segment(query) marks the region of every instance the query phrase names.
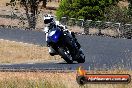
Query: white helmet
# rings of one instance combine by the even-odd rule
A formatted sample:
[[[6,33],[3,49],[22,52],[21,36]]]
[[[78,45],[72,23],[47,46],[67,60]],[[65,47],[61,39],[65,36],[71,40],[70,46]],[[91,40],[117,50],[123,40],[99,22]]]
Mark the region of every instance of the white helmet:
[[[48,23],[54,22],[54,17],[52,15],[48,14],[44,16],[44,23],[46,24],[50,24]]]

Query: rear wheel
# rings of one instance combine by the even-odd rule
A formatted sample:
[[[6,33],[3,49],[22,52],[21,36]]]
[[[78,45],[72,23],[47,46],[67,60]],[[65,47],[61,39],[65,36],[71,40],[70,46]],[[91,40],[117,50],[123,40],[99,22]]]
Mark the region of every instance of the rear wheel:
[[[85,56],[81,50],[80,52],[80,56],[77,60],[78,63],[84,63],[85,61]]]
[[[79,58],[78,58],[77,62],[80,63],[84,63],[85,62],[85,58],[81,57]]]
[[[60,47],[58,50],[59,53],[62,57],[68,64],[72,64],[73,62],[72,57],[69,52],[70,51],[67,51]]]

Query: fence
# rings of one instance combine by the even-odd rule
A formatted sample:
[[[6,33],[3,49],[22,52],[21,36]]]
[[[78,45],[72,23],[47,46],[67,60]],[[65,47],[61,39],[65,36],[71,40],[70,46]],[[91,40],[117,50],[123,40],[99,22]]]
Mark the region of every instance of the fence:
[[[77,20],[74,18],[67,19],[66,17],[62,17],[61,19],[61,23],[65,25],[69,25],[67,26],[72,27],[80,28],[85,34],[89,34],[104,35],[116,37],[126,37],[128,38],[132,36],[132,24],[125,24],[112,22],[98,21],[86,20],[85,22],[83,19],[79,19]]]
[[[68,25],[68,28],[76,32],[84,33],[85,34],[100,35],[104,35],[118,37],[131,37],[132,33],[131,34],[132,28],[132,24],[124,24],[111,22],[97,21],[88,20],[84,21],[83,19],[79,19],[77,20],[74,18],[67,19],[66,17],[62,17],[60,21],[63,25]],[[0,15],[0,19],[6,19],[8,23],[4,22],[4,23],[3,25],[1,20],[0,25],[1,25],[0,27],[6,27],[15,28],[19,28],[26,29],[28,26],[28,22],[26,16],[26,14],[16,10],[8,10],[10,11],[1,10],[0,13],[1,13]],[[37,29],[41,29],[39,30],[43,29],[44,26],[43,21],[43,15],[45,15],[41,13],[46,13],[40,11],[38,15],[37,23],[36,28]]]

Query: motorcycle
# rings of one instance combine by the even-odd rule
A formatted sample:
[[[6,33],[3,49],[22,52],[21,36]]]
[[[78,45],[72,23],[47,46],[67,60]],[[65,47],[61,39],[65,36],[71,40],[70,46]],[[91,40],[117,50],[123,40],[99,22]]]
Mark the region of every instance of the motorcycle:
[[[74,62],[72,61],[77,61],[79,63],[84,63],[85,61],[85,56],[82,50],[78,48],[76,42],[74,41],[76,40],[68,36],[68,32],[66,31],[64,31],[58,27],[55,27],[54,29],[54,27],[50,29],[48,33],[49,33],[48,36],[48,41],[50,46],[52,46],[52,47],[59,56],[60,54],[61,58],[63,58],[68,64],[72,64]]]

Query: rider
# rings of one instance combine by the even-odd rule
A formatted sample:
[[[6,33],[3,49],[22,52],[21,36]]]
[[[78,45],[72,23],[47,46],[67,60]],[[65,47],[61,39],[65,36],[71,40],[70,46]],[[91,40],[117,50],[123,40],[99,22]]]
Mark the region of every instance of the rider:
[[[48,39],[47,36],[48,38],[48,33],[50,29],[54,27],[58,27],[64,31],[66,31],[68,33],[68,37],[69,36],[74,39],[75,39],[76,42],[79,49],[80,49],[80,45],[75,37],[75,36],[74,32],[72,32],[68,31],[67,27],[59,23],[59,21],[56,21],[54,17],[52,15],[48,14],[44,16],[44,23],[46,27],[45,26],[44,31],[46,34],[46,39],[47,45],[49,48],[49,54],[52,56],[56,55],[56,53],[54,49],[49,45]]]

